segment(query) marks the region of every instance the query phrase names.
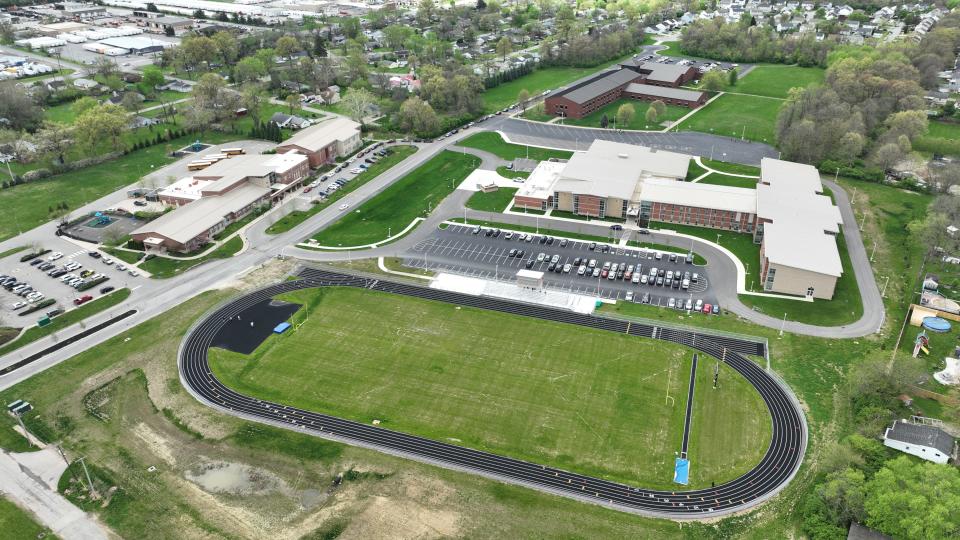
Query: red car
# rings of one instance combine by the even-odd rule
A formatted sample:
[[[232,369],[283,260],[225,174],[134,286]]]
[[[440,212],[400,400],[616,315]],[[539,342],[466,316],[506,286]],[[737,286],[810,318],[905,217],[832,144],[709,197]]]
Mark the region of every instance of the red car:
[[[704,305],[702,311],[705,314],[710,314],[712,311],[712,305],[708,303]]]
[[[90,295],[84,295],[83,297],[77,298],[73,300],[73,303],[78,306],[83,304],[93,299],[94,298]]]

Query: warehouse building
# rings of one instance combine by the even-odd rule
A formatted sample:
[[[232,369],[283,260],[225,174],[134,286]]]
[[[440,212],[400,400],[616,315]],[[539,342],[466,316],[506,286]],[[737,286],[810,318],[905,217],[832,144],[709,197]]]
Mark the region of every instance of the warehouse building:
[[[576,82],[568,87],[556,91],[548,95],[545,100],[545,111],[551,115],[574,118],[581,118],[611,103],[624,98],[648,101],[660,100],[667,104],[696,108],[706,103],[707,95],[702,92],[683,89],[678,87],[695,79],[699,73],[694,67],[650,62],[637,62],[632,61],[622,64],[616,69],[603,72]]]
[[[167,48],[175,46],[173,43],[149,37],[137,36],[125,36],[123,37],[115,37],[101,40],[98,44],[113,48],[125,50],[129,54],[133,54],[140,55],[160,52]]]
[[[160,200],[177,208],[133,231],[130,236],[136,241],[142,242],[148,252],[191,252],[212,241],[214,236],[231,224],[248,215],[255,209],[279,199],[299,185],[309,173],[309,161],[306,155],[295,153],[271,155],[240,155],[219,161],[193,176],[184,178],[157,193]]]
[[[643,228],[655,222],[679,224],[752,234],[754,242],[760,245],[760,276],[764,291],[826,299],[832,298],[843,269],[836,238],[842,227],[841,213],[825,194],[817,170],[812,166],[765,158],[761,163],[761,176],[755,189],[685,182],[691,156],[597,139],[586,152],[577,152],[566,162],[541,162],[514,196],[513,210],[551,210],[602,219],[630,219]]]
[[[277,148],[278,154],[293,151],[300,152],[309,158],[310,167],[316,168],[328,163],[333,163],[337,157],[343,157],[351,154],[361,146],[360,124],[344,117],[337,117],[319,123],[304,129],[282,143]]]

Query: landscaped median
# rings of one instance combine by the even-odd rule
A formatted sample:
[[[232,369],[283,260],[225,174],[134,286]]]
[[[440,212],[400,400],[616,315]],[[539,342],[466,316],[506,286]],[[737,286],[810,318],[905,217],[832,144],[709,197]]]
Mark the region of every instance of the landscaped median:
[[[393,184],[388,188],[356,209],[348,208],[342,218],[315,234],[313,238],[319,245],[334,248],[352,246],[365,247],[379,242],[405,229],[418,217],[424,217],[460,184],[481,162],[480,158],[469,154],[443,151]]]
[[[63,329],[71,325],[110,308],[126,300],[132,292],[126,288],[122,288],[66,312],[51,319],[51,324],[42,327],[31,326],[16,339],[5,344],[0,349],[0,356],[5,355],[26,345]],[[25,323],[34,321],[32,317],[23,317]],[[37,318],[41,317],[43,313],[37,312]]]
[[[237,235],[203,256],[193,259],[181,259],[157,256],[140,264],[138,267],[150,273],[154,278],[163,279],[173,277],[205,262],[212,260],[230,258],[240,251],[244,245],[241,237]]]
[[[404,145],[388,147],[391,153],[372,165],[330,196],[324,201],[313,205],[306,211],[294,211],[284,216],[271,225],[265,230],[269,234],[280,234],[288,231],[363,185],[412,155],[417,151],[417,147]]]

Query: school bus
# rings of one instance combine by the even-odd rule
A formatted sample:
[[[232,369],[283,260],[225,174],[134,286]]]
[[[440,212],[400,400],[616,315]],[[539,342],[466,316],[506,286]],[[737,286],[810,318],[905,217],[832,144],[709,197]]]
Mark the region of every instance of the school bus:
[[[244,149],[240,148],[225,148],[221,149],[221,153],[229,156],[240,155],[245,153]]]
[[[210,166],[212,163],[208,161],[196,161],[188,164],[187,167],[189,171],[193,171],[200,170],[204,169]]]

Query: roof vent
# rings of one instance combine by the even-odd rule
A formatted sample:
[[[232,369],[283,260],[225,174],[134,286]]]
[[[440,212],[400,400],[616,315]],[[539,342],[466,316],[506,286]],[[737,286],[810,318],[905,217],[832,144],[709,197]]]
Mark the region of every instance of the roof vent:
[[[618,153],[618,157],[622,159],[626,159],[629,157],[628,154],[624,153],[620,153],[619,155]]]

